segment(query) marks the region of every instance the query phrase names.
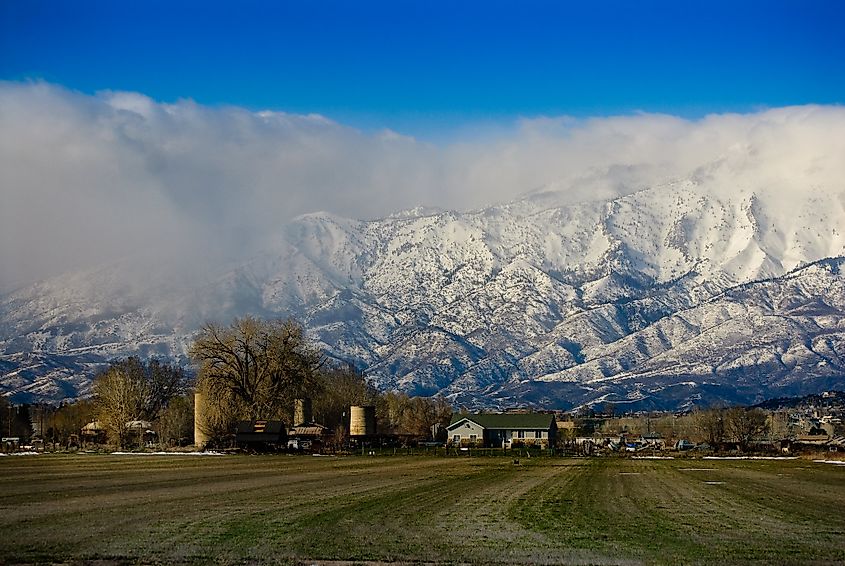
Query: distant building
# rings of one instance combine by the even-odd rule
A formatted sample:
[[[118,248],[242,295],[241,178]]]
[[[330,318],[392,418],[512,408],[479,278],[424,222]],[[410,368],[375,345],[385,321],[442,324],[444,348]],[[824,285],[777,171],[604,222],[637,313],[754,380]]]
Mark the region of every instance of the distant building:
[[[557,429],[554,415],[542,413],[524,414],[505,414],[453,415],[451,422],[447,428],[449,442],[453,445],[504,448],[533,445],[547,448],[554,445]]]
[[[312,402],[310,398],[300,398],[295,400],[294,409],[294,426],[288,429],[287,446],[289,450],[302,451],[310,451],[316,453],[321,451],[325,441],[329,434],[327,427],[315,422],[313,419]]]
[[[105,427],[102,422],[98,420],[94,420],[83,426],[81,430],[81,435],[83,442],[91,444],[105,444],[107,440]]]
[[[315,452],[320,452],[327,437],[329,432],[327,428],[320,424],[310,422],[291,427],[288,431],[288,449]]]
[[[253,421],[239,421],[235,438],[237,447],[253,451],[274,451],[283,450],[287,445],[287,428],[284,422],[277,420],[257,420]]]
[[[153,426],[151,422],[142,420],[133,420],[125,423],[125,427],[130,444],[133,444],[138,446],[151,445],[155,442],[157,437],[156,433],[152,428]]]

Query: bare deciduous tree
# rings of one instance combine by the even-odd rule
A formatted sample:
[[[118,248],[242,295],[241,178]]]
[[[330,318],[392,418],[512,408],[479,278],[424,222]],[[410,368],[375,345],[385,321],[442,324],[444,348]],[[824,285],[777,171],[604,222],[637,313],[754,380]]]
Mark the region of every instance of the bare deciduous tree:
[[[351,367],[325,368],[321,373],[321,385],[317,393],[313,397],[313,404],[314,414],[318,421],[337,432],[342,427],[346,433],[345,427],[349,424],[344,419],[352,405],[374,405],[379,393],[366,379],[363,374]]]
[[[205,325],[191,348],[191,356],[200,366],[199,378],[200,384],[215,402],[226,402],[239,416],[253,419],[288,417],[293,399],[319,388],[318,371],[323,363],[322,354],[309,342],[301,325],[292,319],[266,321],[248,316],[234,320],[227,328],[211,323]]]
[[[410,397],[403,393],[389,392],[380,397],[377,409],[379,416],[379,427],[385,432],[408,435],[422,439],[430,436],[432,426],[438,423],[445,427],[451,418],[452,408],[448,401],[442,397],[427,398],[423,397]]]
[[[159,440],[165,446],[170,445],[172,440],[176,444],[182,439],[188,438],[192,435],[194,421],[193,416],[193,405],[191,397],[182,395],[172,398],[165,408],[161,411],[158,424]]]
[[[171,398],[184,392],[187,380],[184,369],[154,360],[144,362],[135,356],[114,363],[96,378],[94,383],[95,403],[95,410],[97,417],[103,424],[111,439],[121,447],[125,447],[128,440],[127,422],[142,419],[151,421],[155,420]]]
[[[716,408],[707,410],[697,411],[694,415],[695,427],[703,439],[715,449],[725,440],[726,428],[724,413],[723,409]]]
[[[67,445],[73,435],[78,435],[82,427],[94,418],[96,411],[96,404],[89,400],[81,400],[74,403],[63,404],[49,412],[45,424],[50,430],[49,440]]]
[[[748,449],[750,442],[764,433],[768,428],[768,424],[767,413],[759,408],[754,408],[734,407],[726,411],[725,416],[725,427],[728,434],[731,438],[739,444],[740,449],[744,451]]]

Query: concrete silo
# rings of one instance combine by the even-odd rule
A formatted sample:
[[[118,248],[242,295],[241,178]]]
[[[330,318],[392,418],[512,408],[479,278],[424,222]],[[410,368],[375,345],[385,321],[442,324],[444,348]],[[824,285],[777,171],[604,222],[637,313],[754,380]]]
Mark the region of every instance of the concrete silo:
[[[201,449],[204,448],[210,439],[208,435],[204,432],[205,426],[205,415],[207,408],[207,403],[204,394],[196,390],[194,397],[194,443],[196,447]]]
[[[301,398],[299,399],[295,399],[294,414],[294,426],[298,426],[304,424],[313,422],[312,404],[310,398]]]
[[[350,416],[349,435],[352,437],[361,437],[374,436],[376,432],[375,406],[350,406]]]

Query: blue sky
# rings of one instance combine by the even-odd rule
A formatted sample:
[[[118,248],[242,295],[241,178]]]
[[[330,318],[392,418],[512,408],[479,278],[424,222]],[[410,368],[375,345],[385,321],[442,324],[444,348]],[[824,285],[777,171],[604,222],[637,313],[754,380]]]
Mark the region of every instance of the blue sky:
[[[783,182],[803,200],[809,187],[842,187],[845,134],[845,1],[699,1],[481,2],[235,2],[0,0],[0,266],[0,292],[71,269],[125,257],[127,250],[169,250],[182,262],[217,248],[234,257],[273,245],[287,219],[320,210],[353,218],[375,218],[420,205],[467,211],[520,198],[529,190],[547,189],[563,202],[612,198],[729,163],[738,173],[724,184]],[[148,227],[151,217],[157,222],[153,240]],[[406,136],[385,134],[386,127]]]
[[[4,0],[0,5],[0,80],[42,80],[86,93],[109,89],[141,92],[161,102],[189,98],[203,104],[321,114],[363,129],[389,128],[425,138],[448,136],[472,125],[505,124],[517,118],[547,115],[602,116],[647,111],[695,118],[713,112],[749,112],[763,108],[808,103],[841,104],[845,97],[845,1],[737,2],[384,2],[149,2]]]

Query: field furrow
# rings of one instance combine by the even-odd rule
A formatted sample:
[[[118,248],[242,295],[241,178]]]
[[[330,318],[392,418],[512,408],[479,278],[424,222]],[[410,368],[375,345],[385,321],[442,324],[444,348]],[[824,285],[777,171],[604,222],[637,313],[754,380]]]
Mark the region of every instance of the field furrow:
[[[845,467],[802,461],[733,461],[534,458],[517,464],[512,459],[488,457],[335,457],[247,456],[201,457],[77,455],[0,459],[0,563],[69,562],[195,563],[408,562],[509,564],[766,563],[845,563]]]

